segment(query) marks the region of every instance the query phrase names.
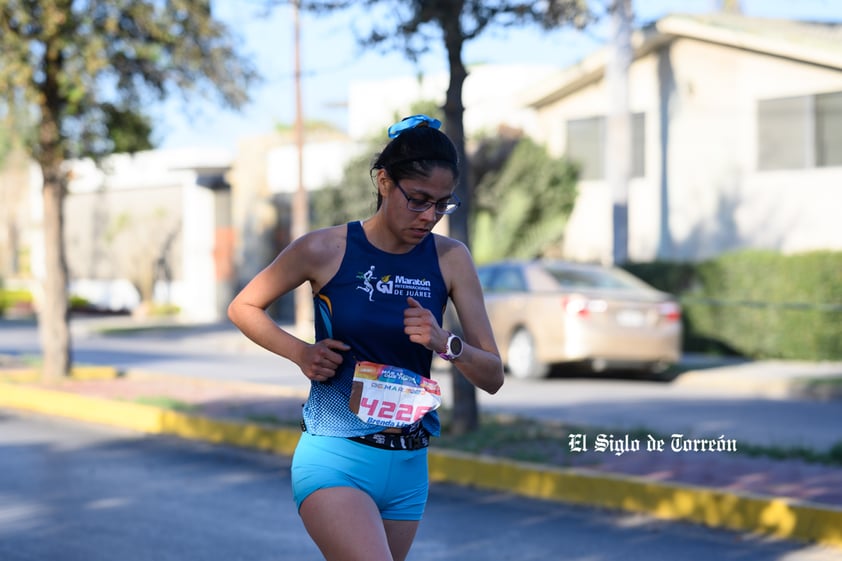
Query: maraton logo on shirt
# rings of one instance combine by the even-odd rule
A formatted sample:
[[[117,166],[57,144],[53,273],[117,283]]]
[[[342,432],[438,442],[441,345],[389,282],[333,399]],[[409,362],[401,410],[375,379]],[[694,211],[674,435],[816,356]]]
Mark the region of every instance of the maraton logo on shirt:
[[[373,301],[375,290],[379,293],[404,297],[423,298],[431,298],[431,282],[426,279],[420,279],[406,276],[399,274],[394,275],[389,274],[376,278],[375,271],[375,266],[372,265],[368,271],[362,272],[357,274],[357,278],[363,282],[355,288],[365,291],[368,295],[369,301]]]

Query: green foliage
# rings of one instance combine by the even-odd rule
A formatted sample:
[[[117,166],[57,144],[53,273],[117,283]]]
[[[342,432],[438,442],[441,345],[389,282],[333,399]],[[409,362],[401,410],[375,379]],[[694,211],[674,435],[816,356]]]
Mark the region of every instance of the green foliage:
[[[209,1],[201,0],[162,3],[151,0],[65,0],[61,2],[25,1],[4,2],[0,10],[0,99],[16,99],[23,106],[37,106],[48,137],[40,136],[35,155],[59,147],[62,157],[102,154],[118,146],[136,146],[123,132],[110,138],[108,133],[123,125],[136,133],[142,132],[144,121],[140,111],[151,99],[176,91],[187,94],[214,95],[226,105],[238,107],[247,101],[248,84],[257,77],[250,62],[238,56],[226,27],[212,17]]]
[[[744,355],[763,357],[829,359],[842,357],[842,254],[823,251],[786,256],[771,252],[744,251],[724,255],[699,265],[699,285],[689,294],[688,304],[694,312],[694,322],[700,332],[725,338]]]
[[[30,146],[35,134],[33,119],[21,102],[14,95],[8,96],[0,96],[0,169],[5,165],[7,157],[17,148]]]
[[[462,59],[464,43],[480,36],[490,26],[498,25],[502,27],[538,23],[547,30],[571,23],[581,28],[592,20],[587,0],[549,0],[542,2],[489,2],[482,0],[419,2],[405,2],[401,0],[366,0],[362,2],[346,0],[304,0],[297,5],[303,9],[322,12],[361,6],[365,11],[365,17],[357,19],[361,25],[355,29],[359,44],[364,47],[378,47],[385,50],[401,50],[412,62],[428,51],[432,42],[437,41],[444,48],[449,65],[449,81],[442,110],[445,129],[453,142],[461,158],[467,153],[464,132],[463,84],[468,73]],[[470,218],[473,204],[467,173],[462,173],[456,186],[456,193],[463,201],[464,207],[462,211],[451,216],[448,223],[451,236],[470,245]],[[477,423],[475,390],[456,376],[456,412],[452,424],[460,431],[471,431]]]
[[[684,310],[685,350],[727,352],[739,354],[753,358],[771,358],[821,360],[842,360],[842,252],[818,251],[789,255],[768,251],[748,250],[728,253],[700,263],[628,264],[627,269],[659,288],[680,296]]]
[[[75,294],[71,294],[69,300],[69,305],[72,310],[82,310],[87,309],[91,307],[91,302],[86,298]]]
[[[314,119],[306,119],[303,124],[304,131],[308,133],[323,133],[340,132],[335,125],[327,121]],[[280,134],[284,135],[293,133],[295,129],[295,123],[277,123],[275,126],[275,131]]]
[[[337,184],[327,186],[320,190],[311,193],[312,219],[313,228],[321,228],[344,223],[365,218],[373,214],[376,209],[376,190],[369,173],[374,152],[382,147],[382,142],[371,140],[360,155],[350,160],[344,168],[342,180]]]
[[[575,452],[570,450],[569,439],[571,434],[587,434],[591,442],[599,434],[627,434],[632,438],[643,440],[650,435],[654,438],[669,440],[669,434],[660,434],[655,430],[642,426],[631,429],[614,427],[577,425],[517,417],[497,415],[482,415],[477,431],[467,435],[452,435],[445,430],[435,441],[435,447],[501,458],[566,467],[596,464],[600,461],[595,452]],[[795,459],[814,464],[842,465],[842,442],[838,442],[827,451],[801,446],[754,445],[740,441],[736,452],[749,457],[764,457],[778,460]],[[448,414],[448,409],[441,412],[443,420]]]
[[[193,413],[197,411],[198,407],[194,404],[178,399],[165,396],[159,396],[154,395],[150,396],[140,396],[131,401],[144,405],[148,405],[177,412],[188,413]]]
[[[22,305],[27,306],[31,306],[33,299],[31,292],[27,290],[19,289],[6,289],[0,287],[0,315],[2,315],[9,309]]]
[[[181,311],[180,307],[173,304],[151,304],[146,308],[147,314],[151,317],[170,317],[177,316]]]
[[[561,240],[575,201],[577,170],[568,161],[550,158],[544,149],[529,139],[521,139],[516,145],[500,171],[486,170],[476,190],[472,235],[474,257],[480,263],[508,257],[527,258],[539,256]],[[498,144],[491,149],[501,149]]]
[[[697,266],[692,263],[677,263],[665,261],[655,261],[644,263],[626,263],[622,267],[659,290],[675,294],[682,294],[692,289],[696,282]]]
[[[13,0],[0,3],[0,100],[34,109],[37,134],[29,149],[41,168],[43,180],[45,244],[56,251],[47,252],[44,264],[47,290],[39,311],[39,322],[52,328],[55,335],[44,342],[44,376],[53,379],[69,374],[71,361],[67,293],[68,275],[62,226],[63,200],[67,190],[67,176],[62,163],[69,158],[85,156],[102,157],[119,142],[134,146],[143,127],[141,108],[173,92],[213,97],[230,107],[241,107],[247,100],[248,85],[257,77],[248,60],[237,55],[227,28],[212,17],[210,0],[63,0],[59,1]],[[134,133],[125,137],[109,136],[117,122],[131,124]]]
[[[411,2],[400,0],[301,0],[302,9],[322,13],[342,9],[364,7],[367,17],[359,22],[356,30],[361,46],[380,48],[384,50],[401,50],[409,60],[415,61],[429,50],[429,42],[438,38],[440,32],[444,37],[445,43],[458,41],[460,50],[462,43],[476,38],[489,27],[505,27],[537,25],[545,29],[552,29],[571,24],[581,29],[596,18],[589,12],[587,0],[548,0],[541,2],[470,0],[459,1]]]
[[[375,135],[368,139],[360,154],[348,162],[343,171],[343,177],[340,183],[328,186],[311,194],[312,216],[312,223],[315,228],[327,227],[365,218],[372,215],[376,211],[377,191],[370,174],[375,155],[388,143],[385,126],[382,135]],[[410,105],[409,114],[421,113],[441,119],[441,109],[432,100],[420,100]],[[396,122],[408,115],[395,115],[392,119]]]
[[[151,138],[152,132],[152,126],[149,118],[144,115],[131,110],[124,110],[107,103],[104,107],[106,115],[105,121],[109,144],[106,152],[121,153],[133,153],[154,148]]]
[[[575,200],[576,169],[566,161],[551,159],[544,149],[527,139],[516,141],[499,138],[485,140],[476,154],[471,157],[473,175],[478,181],[473,208],[474,231],[472,235],[474,257],[480,262],[506,257],[534,257],[560,241]],[[344,169],[342,182],[312,193],[313,227],[320,228],[370,216],[376,209],[376,191],[369,175],[372,157],[384,144],[381,138],[372,138],[360,156],[351,160]],[[433,106],[415,105],[411,111],[436,114]]]
[[[393,120],[396,122],[405,117],[417,114],[423,114],[444,121],[444,115],[442,109],[438,103],[432,100],[426,99],[413,102],[410,106],[409,115],[395,115]]]

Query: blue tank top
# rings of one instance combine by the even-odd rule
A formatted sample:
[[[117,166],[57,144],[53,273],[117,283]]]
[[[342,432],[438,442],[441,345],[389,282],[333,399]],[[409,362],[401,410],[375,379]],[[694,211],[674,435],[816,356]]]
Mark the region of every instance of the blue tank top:
[[[317,435],[348,437],[380,432],[383,427],[365,423],[350,410],[349,401],[356,361],[368,361],[402,367],[426,377],[430,376],[432,352],[419,344],[411,342],[404,332],[403,317],[409,295],[431,311],[440,325],[448,297],[446,285],[440,270],[434,235],[429,235],[406,254],[391,254],[378,249],[368,241],[360,222],[352,222],[347,225],[347,240],[345,252],[339,270],[314,298],[315,339],[333,338],[350,345],[335,376],[326,382],[313,381],[303,413],[307,431]],[[423,426],[433,435],[440,435],[440,423],[437,412],[432,411],[422,419]]]

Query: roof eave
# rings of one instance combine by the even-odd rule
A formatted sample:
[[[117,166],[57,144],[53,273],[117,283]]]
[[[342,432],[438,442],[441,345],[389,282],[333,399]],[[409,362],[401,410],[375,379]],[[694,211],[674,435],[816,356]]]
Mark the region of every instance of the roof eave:
[[[688,17],[674,16],[668,16],[654,23],[658,32],[667,35],[685,37],[729,46],[735,48],[796,60],[835,69],[842,69],[842,49],[834,52],[791,41],[783,41],[775,37],[767,37],[734,29],[711,26]]]
[[[842,49],[833,51],[791,41],[783,41],[773,36],[768,37],[730,28],[713,26],[690,17],[671,14],[632,34],[632,46],[634,50],[634,59],[640,58],[679,37],[683,37],[799,61],[842,71]],[[609,47],[603,47],[575,64],[563,70],[555,77],[547,81],[540,90],[534,92],[526,101],[527,106],[536,109],[555,102],[603,78],[609,51]]]
[[[574,92],[603,78],[609,54],[609,47],[602,47],[579,62],[565,69],[555,77],[549,80],[527,100],[527,106],[533,108],[539,108],[563,98]],[[672,40],[674,36],[660,33],[651,27],[642,30],[638,30],[632,33],[631,40],[633,51],[633,59],[638,59],[657,49],[662,45]]]

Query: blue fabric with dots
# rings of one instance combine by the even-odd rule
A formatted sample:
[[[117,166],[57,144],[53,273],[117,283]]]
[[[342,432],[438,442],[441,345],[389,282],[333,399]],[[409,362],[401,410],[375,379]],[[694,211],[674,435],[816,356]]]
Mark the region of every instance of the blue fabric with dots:
[[[303,413],[307,431],[317,435],[349,437],[379,432],[383,427],[365,423],[349,409],[349,400],[356,361],[366,361],[402,367],[429,378],[433,353],[421,345],[411,342],[404,332],[403,317],[409,295],[432,312],[440,325],[448,297],[447,290],[439,265],[434,236],[430,234],[407,254],[392,254],[380,250],[368,242],[360,221],[347,224],[347,242],[344,257],[337,273],[314,298],[316,339],[332,338],[348,344],[351,348],[344,353],[344,359],[335,376],[325,383],[313,381]],[[437,412],[432,411],[422,419],[423,426],[433,435],[440,434],[440,423]]]

